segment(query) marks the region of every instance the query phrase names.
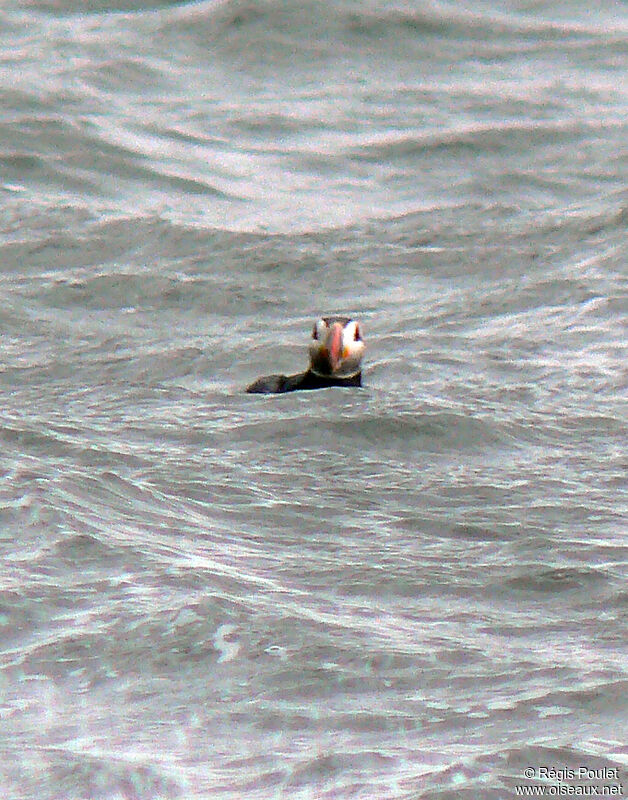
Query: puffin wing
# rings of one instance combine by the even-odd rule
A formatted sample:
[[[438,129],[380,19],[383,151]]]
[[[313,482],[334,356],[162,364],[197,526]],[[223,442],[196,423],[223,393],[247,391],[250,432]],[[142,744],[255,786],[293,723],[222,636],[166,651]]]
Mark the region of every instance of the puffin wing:
[[[269,375],[271,376],[260,377],[252,383],[246,388],[246,393],[280,393],[291,390],[285,386],[288,380],[288,378],[284,375]]]

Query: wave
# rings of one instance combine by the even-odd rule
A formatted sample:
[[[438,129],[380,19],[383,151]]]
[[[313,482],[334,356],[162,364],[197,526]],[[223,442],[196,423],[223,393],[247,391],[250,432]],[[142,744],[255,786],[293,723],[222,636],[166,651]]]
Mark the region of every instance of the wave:
[[[474,35],[483,40],[508,35],[547,35],[563,40],[565,35],[582,36],[602,36],[608,41],[609,32],[608,21],[603,9],[597,14],[599,22],[592,22],[590,13],[580,21],[544,17],[538,13],[534,16],[516,12],[508,13],[485,8],[481,12],[454,5],[436,2],[404,3],[361,3],[345,2],[331,4],[315,0],[297,4],[276,0],[252,3],[245,0],[207,0],[203,2],[185,3],[163,10],[164,22],[181,26],[218,25],[223,29],[241,30],[261,23],[269,29],[283,32],[313,30],[328,32],[333,29],[346,36],[370,39],[384,35],[415,34],[431,34]],[[628,24],[622,24],[610,8],[608,15],[612,20],[611,37],[619,38],[628,33]]]

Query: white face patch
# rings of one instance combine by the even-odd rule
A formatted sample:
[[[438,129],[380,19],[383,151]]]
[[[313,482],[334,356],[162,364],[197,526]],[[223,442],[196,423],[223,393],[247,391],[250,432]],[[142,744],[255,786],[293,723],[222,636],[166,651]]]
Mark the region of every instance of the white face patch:
[[[362,348],[363,350],[363,345],[360,326],[358,322],[352,320],[343,328],[343,349],[352,350],[356,344],[362,343]]]
[[[322,319],[318,319],[314,325],[313,338],[314,339],[321,343],[324,343],[329,329],[326,322]]]

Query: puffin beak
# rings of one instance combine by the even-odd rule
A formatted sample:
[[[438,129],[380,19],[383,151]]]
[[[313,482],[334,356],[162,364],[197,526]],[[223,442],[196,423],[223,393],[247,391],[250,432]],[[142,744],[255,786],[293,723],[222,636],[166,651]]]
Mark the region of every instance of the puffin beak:
[[[332,374],[337,370],[342,359],[342,338],[343,328],[340,323],[334,323],[327,337],[327,345],[329,362],[331,369]]]

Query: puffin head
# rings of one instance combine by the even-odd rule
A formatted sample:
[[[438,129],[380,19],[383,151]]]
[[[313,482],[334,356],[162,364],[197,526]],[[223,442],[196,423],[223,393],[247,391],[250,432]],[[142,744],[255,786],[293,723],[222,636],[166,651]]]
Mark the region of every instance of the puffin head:
[[[361,369],[361,362],[365,347],[360,324],[356,321],[345,317],[327,317],[317,320],[314,326],[309,349],[311,369],[314,373],[322,377],[349,378],[359,373]]]

